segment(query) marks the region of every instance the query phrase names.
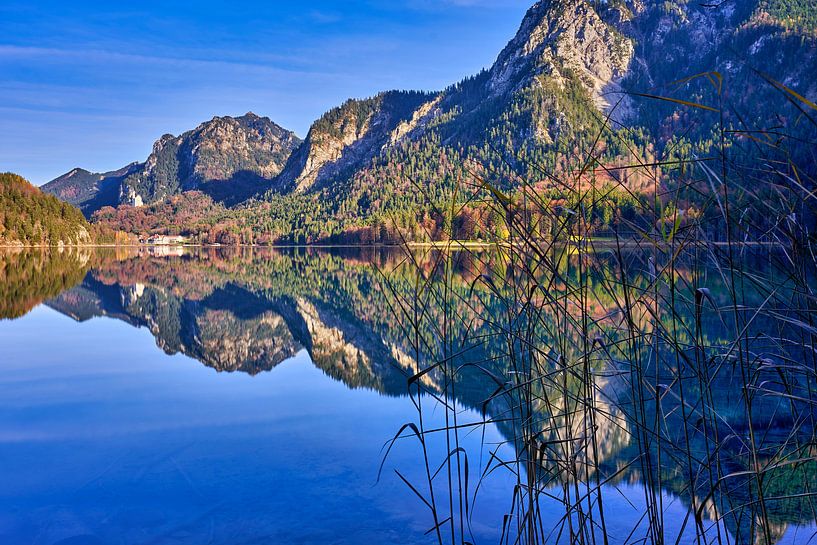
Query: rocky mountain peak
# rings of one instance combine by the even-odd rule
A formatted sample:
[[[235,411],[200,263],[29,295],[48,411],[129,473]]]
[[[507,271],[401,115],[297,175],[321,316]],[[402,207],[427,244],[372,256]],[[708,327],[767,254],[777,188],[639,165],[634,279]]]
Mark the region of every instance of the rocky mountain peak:
[[[73,177],[79,175],[84,175],[91,174],[90,172],[84,169],[78,167],[73,169],[68,173],[63,176],[67,178]]]
[[[173,134],[167,133],[159,138],[153,145],[152,152],[154,155],[161,152],[169,143],[173,142],[176,138]]]
[[[711,102],[713,90],[704,78],[692,78],[681,87],[672,83],[686,77],[718,71],[724,97],[751,113],[751,124],[763,128],[781,122],[753,106],[778,97],[779,89],[759,84],[752,70],[760,68],[803,96],[814,97],[817,60],[814,31],[801,32],[806,24],[817,26],[807,0],[728,0],[709,3],[673,0],[540,0],[531,6],[517,31],[490,68],[435,93],[388,91],[366,99],[351,99],[316,120],[303,143],[292,133],[251,111],[237,117],[217,117],[177,137],[166,135],[159,140],[146,164],[135,167],[121,184],[118,177],[97,183],[96,175],[77,173],[58,190],[60,197],[86,203],[89,210],[108,200],[98,198],[104,188],[121,188],[113,203],[153,204],[179,192],[200,190],[230,208],[255,196],[266,195],[277,210],[289,210],[306,202],[299,194],[309,193],[313,197],[305,207],[312,235],[324,237],[327,223],[336,223],[332,237],[351,226],[368,226],[368,216],[392,209],[424,206],[408,197],[418,182],[429,185],[429,195],[442,195],[463,177],[463,165],[489,165],[499,178],[541,183],[541,165],[561,172],[569,168],[566,149],[581,149],[589,133],[598,134],[608,113],[614,122],[610,128],[631,127],[638,135],[636,147],[624,151],[616,134],[605,134],[598,147],[606,163],[617,164],[634,153],[652,155],[681,130],[694,145],[709,145],[708,120],[690,115],[683,103],[657,102],[637,93],[650,93]],[[628,174],[621,180],[630,192],[644,190],[642,177]],[[235,217],[243,217],[255,203],[235,211]],[[800,117],[795,114],[781,121],[792,125]]]
[[[155,202],[180,191],[201,190],[218,200],[232,203],[237,202],[263,189],[263,185],[280,173],[291,153],[302,142],[297,136],[264,117],[249,112],[241,117],[218,116],[179,136],[165,135],[157,141],[142,171],[131,176],[125,181],[121,194],[122,201],[135,204]]]
[[[619,2],[614,9],[605,2],[590,2],[583,0],[542,0],[534,5],[527,13],[516,35],[501,53],[490,71],[489,89],[492,95],[503,95],[529,83],[535,76],[546,75],[558,84],[571,75],[577,75],[591,94],[598,105],[604,107],[608,105],[604,97],[610,86],[614,86],[627,69],[633,57],[633,42],[619,31],[610,21],[614,20],[625,21],[632,11],[624,4]]]
[[[161,200],[182,191],[201,190],[217,200],[232,204],[264,190],[264,186],[280,173],[292,152],[302,143],[296,135],[271,121],[252,112],[239,117],[218,116],[179,136],[164,134],[153,145],[151,153],[144,163],[133,163],[117,171],[100,174],[76,168],[43,186],[44,190],[80,207],[88,217],[104,206],[117,206],[121,204],[140,206]]]

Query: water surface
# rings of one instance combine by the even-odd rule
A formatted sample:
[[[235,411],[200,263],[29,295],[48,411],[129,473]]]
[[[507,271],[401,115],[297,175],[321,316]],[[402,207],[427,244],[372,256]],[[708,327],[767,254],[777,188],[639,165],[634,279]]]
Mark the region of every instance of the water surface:
[[[0,272],[0,347],[0,543],[28,544],[187,543],[436,543],[432,519],[424,504],[395,471],[421,490],[425,469],[416,441],[402,439],[394,445],[381,471],[385,447],[405,423],[417,420],[416,401],[408,396],[407,378],[418,371],[404,330],[393,320],[379,274],[401,260],[388,252],[354,251],[328,253],[309,251],[196,251],[175,252],[20,253],[3,255]],[[477,543],[499,543],[515,480],[506,473],[494,472],[483,479],[470,516],[469,539]],[[644,513],[644,494],[636,473],[607,486],[611,543],[635,542],[630,533]],[[506,428],[489,424],[462,435],[475,475],[486,466],[488,453],[514,450]],[[793,506],[781,511],[775,537],[778,543],[808,543],[815,531],[813,515]],[[479,408],[495,386],[488,381],[465,381],[457,401],[461,424],[480,421]],[[670,484],[658,492],[665,497],[667,534],[692,543],[695,535],[681,528],[689,508]],[[632,458],[634,443],[612,432],[603,457],[612,465]],[[425,412],[427,427],[444,426],[444,410]],[[563,515],[556,504],[544,519],[555,526]],[[445,458],[446,445],[429,443],[437,460]]]

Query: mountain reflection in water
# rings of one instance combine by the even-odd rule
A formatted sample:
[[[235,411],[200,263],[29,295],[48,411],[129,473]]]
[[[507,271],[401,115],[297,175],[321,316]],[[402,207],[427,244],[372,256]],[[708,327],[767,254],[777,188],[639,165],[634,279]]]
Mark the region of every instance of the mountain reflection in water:
[[[314,251],[277,252],[266,250],[211,249],[181,256],[154,255],[152,248],[137,257],[116,258],[110,255],[97,255],[95,264],[81,283],[46,302],[50,307],[81,322],[100,316],[118,319],[135,326],[149,328],[160,348],[168,354],[183,353],[220,372],[243,372],[252,375],[269,370],[305,349],[317,367],[351,387],[365,387],[394,395],[405,394],[406,373],[413,374],[416,370],[395,368],[392,351],[399,348],[377,332],[388,329],[388,315],[372,316],[375,309],[386,310],[383,301],[370,300],[377,281],[376,272],[370,265],[370,259],[388,260],[387,253],[347,250],[345,256]]]
[[[151,331],[157,346],[167,354],[184,354],[219,372],[260,375],[305,352],[315,367],[350,388],[370,390],[389,397],[408,396],[407,379],[420,371],[405,331],[394,319],[390,298],[394,295],[384,288],[382,279],[389,276],[392,287],[410,283],[411,273],[401,250],[351,248],[328,250],[296,248],[283,250],[210,248],[157,253],[148,249],[47,252],[29,251],[0,254],[0,313],[2,318],[19,318],[41,303],[81,323],[103,316]],[[608,483],[622,504],[637,503],[644,490],[632,485],[644,479],[633,460],[639,456],[640,442],[635,439],[625,408],[630,401],[615,373],[598,373],[594,387],[595,431],[599,452],[594,461],[616,477]],[[775,504],[771,534],[776,542],[805,543],[813,532],[814,516],[808,498]],[[501,414],[506,408],[498,401],[485,405],[498,386],[481,373],[464,373],[457,391],[457,402],[467,409]],[[577,436],[587,425],[585,414],[561,423],[556,415],[570,412],[569,401],[550,395],[550,406],[534,408],[533,420],[540,419],[542,444],[558,443],[560,427],[573,426]],[[740,542],[746,537],[749,513],[725,517],[721,510],[732,498],[697,498],[707,504],[704,511],[710,520],[721,519],[724,528]],[[662,492],[680,503],[687,496],[684,463],[671,459],[660,470]],[[747,426],[739,414],[730,415],[729,406],[740,393],[730,386],[730,374],[718,375],[717,404],[723,407],[724,427],[733,430]],[[817,486],[817,471],[812,461],[784,470],[790,472],[779,480],[778,496],[802,490],[803,478]],[[769,450],[774,448],[774,437],[790,427],[794,414],[784,406],[762,408]],[[467,291],[482,272],[480,261],[464,254],[454,273],[458,288]],[[497,310],[459,305],[459,315],[466,315],[476,338],[486,331],[484,313]],[[419,378],[429,392],[441,391],[439,374],[430,371]],[[496,428],[513,448],[513,431],[498,418]],[[485,343],[475,360],[490,361],[497,348]],[[713,320],[706,334],[716,340],[720,325]],[[601,304],[590,311],[602,317],[611,310]],[[638,522],[620,523],[622,532],[631,530]],[[733,492],[738,499],[752,492],[737,488]],[[581,464],[588,453],[579,452],[575,462]],[[683,520],[671,522],[680,535]],[[614,536],[615,543],[623,543],[627,535]],[[723,449],[740,448],[726,440]],[[666,421],[682,417],[679,410]],[[680,512],[682,518],[690,507],[684,506]],[[499,527],[501,520],[485,523]]]

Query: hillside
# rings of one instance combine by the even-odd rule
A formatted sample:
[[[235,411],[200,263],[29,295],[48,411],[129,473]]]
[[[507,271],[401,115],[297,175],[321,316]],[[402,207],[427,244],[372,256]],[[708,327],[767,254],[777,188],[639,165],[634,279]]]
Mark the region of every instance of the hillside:
[[[603,232],[618,221],[633,222],[639,210],[660,195],[661,207],[697,213],[708,202],[696,180],[705,174],[684,165],[723,158],[736,177],[751,180],[751,188],[765,188],[768,181],[788,185],[792,176],[808,180],[817,175],[817,117],[808,98],[817,95],[817,48],[810,0],[728,0],[711,5],[678,0],[664,2],[551,0],[538,2],[529,9],[518,31],[488,69],[436,93],[390,91],[368,99],[348,101],[316,120],[303,142],[263,117],[217,118],[179,137],[162,137],[148,160],[120,182],[118,203],[137,207],[98,211],[97,220],[111,226],[140,224],[139,216],[159,214],[151,229],[173,228],[204,239],[366,242],[404,237],[427,240],[455,230],[455,236],[478,238],[495,229],[498,222],[478,201],[483,200],[471,186],[477,174],[512,196],[529,186],[543,202],[575,209],[586,190],[600,191],[588,217],[593,228]],[[195,189],[213,202],[195,201],[206,216],[193,218],[164,199]],[[455,194],[463,206],[454,226],[439,211]],[[775,220],[749,209],[746,217],[761,222]],[[100,197],[86,214],[102,208]],[[57,180],[45,187],[54,191]]]
[[[267,118],[250,113],[240,117],[216,117],[179,136],[164,135],[154,144],[152,153],[144,163],[134,163],[118,171],[102,174],[91,173],[78,168],[44,185],[42,189],[80,207],[88,217],[103,207],[124,205],[139,206],[153,203],[182,192],[196,190],[205,193],[215,200],[230,204],[234,204],[266,189],[270,179],[280,173],[291,153],[301,142],[293,133],[282,128]]]
[[[424,93],[392,91],[364,100],[349,100],[341,106],[329,111],[313,124],[305,141],[290,158],[284,170],[275,180],[273,192],[284,193],[289,191],[300,193],[320,189],[331,181],[349,177],[398,138],[399,132],[412,118],[418,108],[432,97]]]
[[[80,168],[76,168],[44,185],[41,189],[77,207],[90,217],[93,212],[104,206],[119,206],[122,182],[129,176],[143,167],[141,163],[133,163],[119,170],[103,173],[93,173]]]
[[[279,173],[292,152],[302,142],[293,134],[265,118],[249,113],[239,118],[218,117],[178,137],[166,135],[157,141],[143,169],[125,178],[121,192],[121,202],[133,205],[149,204],[183,191],[200,190],[216,200],[231,204],[239,202],[264,189],[268,180]]]
[[[0,245],[32,245],[53,246],[85,244],[91,242],[90,226],[80,211],[71,205],[43,192],[18,175],[3,172],[0,176]]]

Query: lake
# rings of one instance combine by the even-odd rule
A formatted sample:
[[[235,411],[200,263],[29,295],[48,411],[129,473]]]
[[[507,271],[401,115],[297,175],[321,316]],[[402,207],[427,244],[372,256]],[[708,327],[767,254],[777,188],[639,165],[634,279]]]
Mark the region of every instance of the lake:
[[[729,487],[714,477],[716,494],[690,490],[686,483],[715,467],[712,443],[691,437],[686,458],[651,443],[639,418],[658,420],[653,413],[638,415],[625,377],[597,372],[589,394],[596,415],[590,428],[594,453],[572,450],[573,477],[559,462],[564,429],[587,424],[588,415],[566,425],[566,396],[541,395],[549,404],[529,403],[525,426],[534,426],[538,459],[528,459],[513,413],[521,404],[515,392],[502,401],[495,395],[510,372],[501,351],[503,339],[490,337],[491,317],[503,315],[499,295],[474,287],[485,273],[473,255],[439,276],[427,256],[414,262],[397,249],[208,249],[145,248],[125,250],[14,251],[0,254],[0,531],[0,544],[165,544],[514,542],[520,483],[539,479],[536,515],[540,542],[567,544],[575,523],[589,543],[600,537],[599,507],[592,498],[603,495],[604,531],[610,543],[658,542],[645,513],[660,504],[660,540],[682,543],[708,542],[761,543],[766,535],[782,545],[817,542],[812,492],[816,489],[813,375],[800,380],[786,375],[786,404],[759,398],[746,424],[737,410],[742,392],[734,370],[713,371],[708,378],[716,393],[707,406],[722,408],[713,420],[722,423],[717,464]],[[696,377],[668,380],[656,366],[655,391],[665,391],[659,435],[686,428],[702,398]],[[751,479],[730,479],[745,470],[742,437],[763,422],[763,438],[753,439],[765,462],[775,461],[764,474],[766,525],[759,532]],[[717,347],[729,322],[710,316],[700,337]],[[616,297],[599,289],[591,312],[603,324]],[[457,373],[447,373],[442,366],[420,373],[439,350],[457,362]],[[426,306],[412,328],[404,319],[421,299]],[[442,284],[439,290],[416,291],[419,277]],[[643,342],[652,357],[667,350],[654,339]],[[639,461],[658,448],[654,474]],[[684,401],[673,401],[676,385],[688,384]],[[407,423],[413,423],[429,434],[420,442]],[[758,319],[750,326],[762,332],[776,326]],[[566,494],[588,511],[564,507]],[[428,343],[444,332],[440,346]]]

